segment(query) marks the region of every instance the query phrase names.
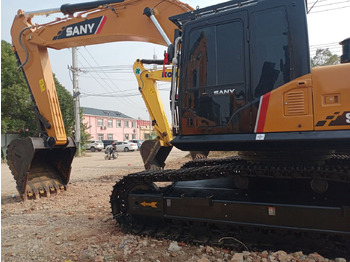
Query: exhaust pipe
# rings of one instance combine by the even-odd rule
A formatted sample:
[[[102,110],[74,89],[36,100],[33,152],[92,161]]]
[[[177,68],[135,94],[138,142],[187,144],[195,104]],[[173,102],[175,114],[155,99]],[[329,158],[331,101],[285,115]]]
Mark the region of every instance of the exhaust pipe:
[[[340,59],[341,61],[341,63],[349,63],[350,61],[350,38],[348,38],[346,39],[341,42],[340,41],[340,45],[342,45],[343,53]]]

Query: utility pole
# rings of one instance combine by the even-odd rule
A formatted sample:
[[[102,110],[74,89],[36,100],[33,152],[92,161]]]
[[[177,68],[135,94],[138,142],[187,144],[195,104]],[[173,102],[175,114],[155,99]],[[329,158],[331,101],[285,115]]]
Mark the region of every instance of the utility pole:
[[[72,51],[72,65],[71,70],[73,74],[73,96],[74,106],[75,126],[75,141],[77,145],[78,150],[77,151],[77,155],[80,156],[81,154],[81,139],[80,118],[80,103],[79,94],[80,96],[78,81],[78,67],[77,48],[73,46]]]

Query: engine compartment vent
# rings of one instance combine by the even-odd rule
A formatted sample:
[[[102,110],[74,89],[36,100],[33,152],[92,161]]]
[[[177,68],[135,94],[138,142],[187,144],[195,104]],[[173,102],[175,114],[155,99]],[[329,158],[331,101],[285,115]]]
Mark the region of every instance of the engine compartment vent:
[[[286,116],[290,116],[303,115],[308,114],[308,108],[307,104],[305,100],[307,89],[294,89],[284,94],[284,113]]]

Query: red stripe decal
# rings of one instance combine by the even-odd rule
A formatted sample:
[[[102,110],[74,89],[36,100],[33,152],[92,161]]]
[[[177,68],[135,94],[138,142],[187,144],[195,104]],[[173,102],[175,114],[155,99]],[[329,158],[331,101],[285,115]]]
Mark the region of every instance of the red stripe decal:
[[[267,110],[269,102],[270,96],[270,92],[266,94],[262,97],[260,108],[260,112],[259,110],[258,115],[259,118],[257,123],[256,132],[256,133],[260,133],[264,131],[264,128],[267,114]]]
[[[105,23],[107,19],[106,15],[105,17],[104,15],[100,23],[96,32],[96,34],[99,34],[102,29],[102,28]]]

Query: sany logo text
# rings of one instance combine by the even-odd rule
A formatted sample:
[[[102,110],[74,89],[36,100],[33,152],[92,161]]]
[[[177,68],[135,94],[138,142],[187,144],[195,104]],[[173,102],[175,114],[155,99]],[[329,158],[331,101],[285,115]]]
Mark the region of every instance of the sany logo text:
[[[67,27],[66,30],[66,36],[68,37],[77,35],[88,34],[92,34],[95,23],[91,23],[93,24],[88,24],[77,26],[71,27]]]
[[[346,116],[346,123],[350,123],[350,113],[347,113]]]
[[[100,33],[107,18],[106,16],[102,16],[98,17],[82,21],[77,23],[71,24],[61,28],[61,29],[53,38],[53,40],[56,40],[69,38],[83,36],[98,34]]]
[[[236,89],[224,89],[222,90],[216,90],[213,92],[215,96],[216,95],[220,95],[233,94],[235,90]]]

